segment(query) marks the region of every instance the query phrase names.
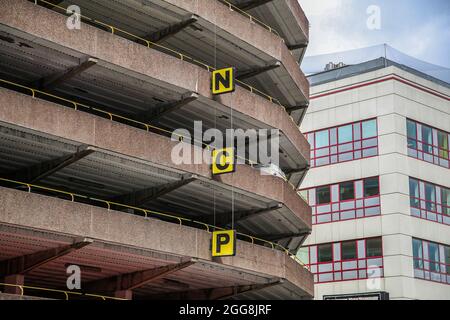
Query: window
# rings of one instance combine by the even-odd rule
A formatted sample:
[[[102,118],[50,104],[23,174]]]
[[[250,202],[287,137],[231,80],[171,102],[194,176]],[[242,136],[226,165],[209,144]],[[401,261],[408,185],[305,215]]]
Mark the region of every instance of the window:
[[[417,149],[417,130],[416,123],[410,120],[407,120],[407,128],[408,146],[410,148]]]
[[[329,145],[329,135],[328,130],[326,130],[318,132],[315,134],[316,148],[320,148],[325,147]]]
[[[339,139],[338,138],[339,144],[350,142],[353,140],[352,125],[347,125],[345,126],[339,127],[338,131],[338,135]]]
[[[439,153],[439,157],[446,159],[448,158],[449,154],[449,139],[448,134],[441,131],[438,131],[438,141]]]
[[[308,264],[309,258],[309,252],[308,247],[301,247],[297,252],[297,257],[302,263],[307,264]]]
[[[449,189],[442,187],[441,188],[441,192],[442,210],[444,215],[450,216],[450,189]]]
[[[306,202],[308,202],[308,194],[307,190],[300,190],[299,193],[302,199]]]
[[[448,225],[450,225],[450,189],[442,186],[438,186],[430,183],[412,178],[409,179],[410,197],[411,215],[416,217]]]
[[[377,257],[382,256],[382,238],[372,238],[374,239],[370,239],[366,240],[366,257],[368,258],[373,257]]]
[[[436,243],[418,239],[412,239],[413,247],[414,276],[421,279],[450,284],[450,277],[448,276],[450,273],[450,247],[446,245]]]
[[[364,197],[370,197],[379,195],[379,178],[377,177],[373,178],[369,178],[364,180]]]
[[[314,276],[314,283],[320,283],[360,279],[377,278],[384,277],[384,268],[383,255],[381,243],[381,237],[378,238],[354,240],[327,244],[313,245],[306,247],[309,251],[302,255],[308,255],[309,259],[306,264],[311,272]]]
[[[368,120],[322,130],[315,132],[311,132],[306,134],[308,141],[311,145],[311,167],[317,167],[331,164],[374,156],[378,154],[377,122],[376,119]]]
[[[326,244],[322,245],[319,245],[318,248],[318,262],[330,262],[333,260],[332,255],[332,244]]]
[[[350,241],[346,242],[342,242],[341,245],[341,250],[342,260],[349,260],[356,259],[357,257],[357,245],[356,241]]]
[[[449,246],[445,246],[444,249],[445,261],[446,273],[450,275],[450,248]]]
[[[340,200],[342,201],[354,199],[354,182],[345,182],[340,184]]]
[[[422,126],[422,137],[423,147],[423,151],[427,153],[432,153],[432,146],[433,142],[432,135],[432,130],[430,127],[423,125]]]
[[[364,139],[365,139],[377,136],[377,129],[376,120],[370,120],[362,123],[363,140]]]
[[[446,168],[450,168],[450,134],[447,132],[407,119],[406,127],[407,125],[408,149],[408,155],[412,157],[438,165]]]
[[[413,239],[413,252],[414,264],[414,268],[419,269],[423,269],[423,256],[422,241],[417,239]]]
[[[337,221],[364,218],[381,214],[380,205],[379,177],[371,177],[369,178],[337,183],[331,185],[312,188],[304,190],[300,190],[300,193],[312,208],[312,223],[315,224],[329,223]]]
[[[417,208],[420,207],[419,185],[419,181],[411,178],[409,179],[410,199],[410,205]]]
[[[316,188],[317,202],[317,204],[326,204],[331,202],[330,193],[330,187],[328,186],[324,187],[320,187]]]
[[[430,266],[430,271],[435,272],[439,272],[439,248],[438,244],[434,243],[428,243],[429,262]]]
[[[427,183],[425,183],[425,195],[426,205],[426,209],[430,211],[435,211],[435,189],[434,185]]]

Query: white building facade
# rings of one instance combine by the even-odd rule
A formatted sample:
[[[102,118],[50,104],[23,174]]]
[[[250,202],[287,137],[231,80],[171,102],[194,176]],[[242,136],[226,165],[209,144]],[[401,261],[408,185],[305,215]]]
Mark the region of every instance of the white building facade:
[[[311,102],[301,127],[311,145],[311,168],[301,186],[301,193],[313,208],[313,231],[297,254],[309,267],[315,278],[315,299],[344,298],[348,295],[359,297],[372,293],[378,297],[393,299],[450,299],[450,160],[449,156],[450,126],[450,85],[382,58],[355,66],[346,67],[311,76]]]

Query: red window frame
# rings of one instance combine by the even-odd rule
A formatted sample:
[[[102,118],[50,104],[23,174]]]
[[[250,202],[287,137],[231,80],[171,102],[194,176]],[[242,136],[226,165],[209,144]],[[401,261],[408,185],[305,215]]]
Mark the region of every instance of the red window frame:
[[[338,242],[328,243],[324,243],[307,246],[308,250],[308,262],[306,265],[309,270],[317,277],[317,282],[315,279],[314,283],[324,283],[349,281],[369,279],[368,271],[374,269],[381,269],[383,272],[382,276],[372,278],[384,278],[384,262],[383,254],[384,250],[382,240],[381,243],[381,255],[379,256],[367,257],[367,241],[371,239],[377,239],[383,237],[373,237],[361,239],[349,240]],[[364,240],[364,246],[365,258],[358,258],[358,244],[356,247],[356,259],[342,259],[342,243],[352,241],[356,242]],[[317,262],[319,259],[319,246],[331,245],[332,251],[332,260],[325,262],[310,263],[310,259],[311,253],[310,254],[311,247],[315,247]],[[334,253],[334,244],[339,243],[341,253],[340,251],[341,260],[335,260]],[[349,279],[343,279],[343,272],[356,271],[357,277]],[[333,275],[333,280],[327,281],[318,281],[320,274],[331,274]],[[381,266],[369,267],[368,260],[372,260],[374,259],[381,259]],[[342,264],[345,262],[352,262],[356,262],[356,268],[348,269],[344,270]],[[325,271],[319,272],[319,265],[331,264],[332,267],[330,271]],[[359,267],[359,261],[365,261],[365,267]],[[359,277],[359,271],[365,271],[365,277]],[[317,272],[312,272],[311,270],[311,266],[316,266]],[[340,279],[336,280],[335,277],[336,273],[340,273]],[[341,265],[340,269],[335,269],[336,263]]]
[[[311,145],[311,167],[319,167],[333,164],[346,162],[368,158],[378,156],[379,150],[378,132],[379,132],[377,117],[344,124],[337,126],[321,129],[305,133],[306,138],[309,140],[310,135],[314,134],[314,145]],[[375,120],[376,130],[376,135],[369,138],[363,138],[363,130],[362,123]],[[352,125],[352,140],[344,143],[339,143],[339,128]],[[328,138],[329,144],[328,146],[316,148],[316,140],[315,133],[328,130]],[[360,130],[360,139],[355,140],[354,135],[355,137],[354,126],[355,124],[359,124]],[[364,147],[363,146],[364,141],[371,140],[376,138],[376,146]],[[336,128],[336,144],[331,144],[331,138],[330,131]],[[339,147],[349,144],[353,145],[351,149],[343,152],[339,152]],[[376,149],[376,154],[368,156],[363,156],[365,150],[369,149]],[[352,153],[352,159],[340,161],[340,156],[348,153]],[[321,156],[317,156],[317,152],[324,149],[329,149],[328,155]],[[317,165],[317,159],[328,158],[328,163],[326,164]],[[361,152],[360,157],[355,158],[355,152]],[[331,162],[331,157],[336,157],[336,162]],[[336,148],[336,153],[331,152],[332,148]],[[354,146],[358,143],[361,144],[360,148]]]
[[[409,189],[410,199],[411,215],[417,218],[442,224],[446,225],[450,225],[450,223],[448,223],[444,220],[450,220],[450,215],[444,214],[445,211],[450,210],[450,204],[443,205],[442,201],[443,189],[450,190],[450,188],[435,184],[422,180],[411,177],[408,178],[411,180],[416,180],[418,183],[419,193],[419,197],[414,196]],[[426,189],[426,184],[432,185],[435,189],[435,194],[434,201],[430,201],[425,198],[421,198],[420,187],[420,182],[424,183]],[[425,204],[425,208],[427,207],[427,204],[431,203],[435,210],[431,210],[421,208],[421,204],[422,200]],[[438,187],[441,189],[440,193],[441,203],[437,202],[437,192],[436,187]],[[420,216],[414,214],[413,209],[419,210]],[[435,215],[437,217],[433,220],[427,212]],[[441,208],[441,213],[438,212],[438,206],[442,207]],[[418,203],[418,206],[414,205],[412,200]]]
[[[440,247],[441,245],[448,248],[449,246],[444,244],[425,240],[417,238],[413,238],[413,243],[415,239],[422,242],[421,247],[422,258],[413,256],[413,268],[420,271],[433,273],[437,274],[446,276],[447,282],[433,280],[430,275],[430,279],[415,276],[415,278],[420,279],[427,281],[437,282],[438,283],[450,285],[450,264],[442,263],[441,260],[441,256]],[[424,258],[424,241],[428,244],[434,244],[438,246],[439,261],[436,261]],[[432,263],[439,265],[439,272],[432,271],[430,267]],[[416,261],[421,262],[422,268],[416,266]],[[428,268],[425,268],[425,262],[428,262]],[[446,271],[444,272],[441,271],[444,267]],[[429,255],[429,249],[428,251],[428,257]],[[445,261],[445,255],[443,260]]]
[[[366,200],[376,198],[380,199],[380,180],[379,176],[374,176],[361,179],[345,181],[340,182],[327,185],[318,186],[313,188],[316,193],[316,204],[317,202],[317,189],[319,188],[328,187],[330,191],[330,202],[326,203],[318,204],[313,205],[309,204],[309,193],[312,188],[308,189],[301,189],[298,191],[307,191],[307,201],[309,205],[313,208],[312,221],[313,225],[333,223],[333,222],[355,220],[364,218],[377,216],[381,214],[381,202],[377,205],[371,205],[365,206]],[[345,200],[341,201],[340,198],[341,188],[341,184],[348,182],[353,182],[354,188],[354,199]],[[378,178],[378,193],[377,195],[365,197],[365,193],[364,182],[369,179],[373,179]],[[340,217],[336,220],[331,219],[331,221],[323,222],[318,222],[317,216],[330,214],[332,215],[338,213]],[[355,213],[355,218],[343,218],[342,214],[354,210],[363,210],[363,217],[357,217]],[[362,195],[361,199],[356,197],[356,182],[362,181],[363,186]],[[338,202],[333,202],[333,198],[332,185],[336,185],[334,184],[338,184]],[[365,210],[376,207],[380,207],[380,213],[376,215],[367,215]],[[321,213],[313,213],[317,211],[317,207],[323,206],[325,205],[330,205],[330,211]],[[341,209],[342,203],[347,203],[350,202],[354,202],[354,209]],[[357,207],[356,204],[357,201],[363,201],[363,207]],[[333,205],[338,205],[339,209],[337,211],[333,211]]]
[[[417,156],[412,155],[408,151],[408,156],[425,162],[430,163],[446,168],[450,168],[450,133],[445,131],[429,125],[409,118],[407,118],[407,123],[409,121],[414,123],[415,125],[416,136],[413,138],[409,136],[407,131],[407,148],[413,150],[417,152]],[[429,127],[432,131],[432,144],[431,144],[418,140],[418,125]],[[439,143],[435,138],[433,134],[433,130],[446,134],[448,138],[448,149],[440,148]],[[418,152],[423,152],[423,153],[431,156],[434,161],[429,161],[422,157],[423,159],[419,158]],[[419,144],[431,147],[432,151],[431,153],[422,149],[423,150],[419,150]],[[435,158],[444,160],[448,162],[447,165],[448,166],[442,165],[439,160],[437,164],[435,161]],[[440,156],[440,151],[447,152],[447,159]],[[415,141],[415,147],[410,147],[409,140]],[[437,150],[437,155],[433,153],[436,148]]]

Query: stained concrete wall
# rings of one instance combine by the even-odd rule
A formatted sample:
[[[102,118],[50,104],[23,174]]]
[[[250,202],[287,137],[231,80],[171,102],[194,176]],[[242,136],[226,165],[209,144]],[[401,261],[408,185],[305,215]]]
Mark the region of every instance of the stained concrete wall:
[[[120,70],[126,74],[130,73],[139,78],[144,77],[164,87],[183,92],[194,91],[212,103],[213,98],[210,88],[210,73],[205,69],[136,43],[83,23],[81,30],[69,30],[66,26],[66,17],[24,0],[5,1],[3,9],[0,13],[0,24],[9,26],[29,39],[42,38],[38,41],[45,43],[51,47],[61,46],[60,50],[73,50],[86,56],[95,57],[110,68]],[[226,97],[220,97],[216,100],[228,108],[252,117],[257,120],[267,124],[271,127],[280,129],[288,138],[303,158],[309,161],[309,145],[294,122],[282,107],[241,87],[237,87],[236,92]],[[299,66],[295,62],[287,67],[299,71]],[[307,80],[303,85],[309,88]],[[289,52],[284,54],[290,56]]]
[[[147,220],[143,217],[45,196],[0,187],[0,223],[12,225],[18,225],[22,227],[78,237],[83,237],[162,252],[220,263],[229,266],[284,279],[292,283],[311,295],[313,291],[312,275],[303,267],[283,252],[241,241],[237,242],[236,250],[237,255],[233,257],[212,258],[210,249],[211,235],[207,231],[152,219]]]
[[[164,1],[186,11],[196,15],[247,44],[261,51],[275,59],[280,61],[295,84],[302,93],[304,97],[309,98],[309,84],[306,78],[299,68],[298,64],[284,42],[283,39],[262,26],[253,22],[247,17],[234,10],[230,10],[228,6],[221,2],[216,0],[166,0]],[[297,7],[297,17],[299,13]]]
[[[210,165],[206,164],[176,165],[172,162],[171,153],[174,146],[179,143],[162,136],[68,108],[5,89],[0,89],[0,121],[68,140],[136,158],[158,165],[162,165],[170,170],[178,170],[188,173],[196,174],[205,178],[212,180]],[[238,165],[235,173],[221,176],[213,180],[223,183],[224,187],[236,187],[235,191],[241,190],[242,192],[257,195],[274,201],[283,203],[297,217],[302,220],[307,228],[311,228],[311,209],[289,184],[278,177],[263,175],[257,170],[245,165]],[[139,141],[139,143],[130,143],[130,141]]]

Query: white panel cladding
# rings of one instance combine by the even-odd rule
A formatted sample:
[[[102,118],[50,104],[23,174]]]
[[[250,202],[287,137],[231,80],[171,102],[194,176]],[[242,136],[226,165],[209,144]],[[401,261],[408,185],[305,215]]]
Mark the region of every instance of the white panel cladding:
[[[377,117],[379,138],[379,157],[357,160],[313,169],[308,173],[302,186],[306,188],[318,185],[335,184],[344,181],[357,180],[372,176],[380,176],[380,187],[381,217],[367,218],[314,226],[312,235],[306,243],[318,243],[356,239],[383,235],[384,273],[387,278],[381,278],[381,288],[389,292],[392,299],[419,299],[423,298],[450,299],[450,286],[414,278],[412,251],[412,237],[450,244],[450,226],[417,218],[411,215],[409,188],[409,176],[438,185],[450,187],[450,170],[409,157],[408,152],[406,132],[406,118],[416,120],[436,128],[450,132],[450,103],[444,100],[409,86],[393,81],[383,86],[366,87],[362,90],[354,89],[351,95],[335,97],[330,96],[311,101],[302,129],[306,127],[310,131]],[[363,280],[350,280],[316,285],[316,293],[319,297],[324,294],[366,292],[371,291]],[[395,73],[450,96],[450,90],[394,67],[380,70],[381,74]],[[379,72],[370,72],[361,77],[354,77],[346,80],[349,84],[381,76]],[[436,189],[436,212],[442,214],[442,209],[439,189]],[[438,281],[436,272],[428,272],[428,276]],[[313,94],[321,90],[319,86],[311,89]],[[432,136],[436,139],[436,130],[432,130]],[[331,86],[339,87],[339,80]],[[421,192],[425,191],[422,186]],[[421,137],[422,132],[418,130]]]

